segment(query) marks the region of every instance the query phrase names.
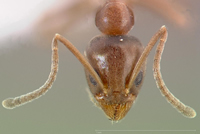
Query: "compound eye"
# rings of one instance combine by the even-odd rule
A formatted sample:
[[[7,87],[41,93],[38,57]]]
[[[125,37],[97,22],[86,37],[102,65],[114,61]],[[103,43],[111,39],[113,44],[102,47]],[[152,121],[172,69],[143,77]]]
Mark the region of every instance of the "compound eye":
[[[91,83],[95,86],[97,85],[97,83],[94,78],[90,75],[89,74],[89,79]]]
[[[134,83],[136,87],[140,85],[143,79],[143,73],[144,72],[140,71],[137,76],[134,82]]]
[[[91,83],[95,86],[97,85],[97,83],[95,79],[90,75],[89,74],[89,79]],[[99,77],[99,74],[97,70],[95,68],[95,71]]]

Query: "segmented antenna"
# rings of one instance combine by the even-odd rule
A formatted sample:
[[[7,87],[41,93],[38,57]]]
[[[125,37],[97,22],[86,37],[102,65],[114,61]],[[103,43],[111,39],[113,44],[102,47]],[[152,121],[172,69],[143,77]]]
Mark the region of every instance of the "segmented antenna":
[[[19,96],[14,98],[9,98],[3,101],[2,104],[5,108],[10,109],[12,109],[16,107],[20,106],[38,98],[45,94],[51,87],[56,78],[56,75],[58,71],[58,46],[57,42],[54,37],[52,44],[52,58],[51,71],[47,80],[44,84],[44,85],[32,92],[28,93],[24,95]]]
[[[86,69],[90,72],[91,75],[96,81],[103,90],[104,88],[104,87],[101,80],[98,75],[92,67],[84,56],[66,39],[62,36],[58,34],[55,34],[55,37],[53,38],[52,45],[52,59],[51,70],[48,78],[44,85],[34,91],[18,97],[13,98],[9,98],[3,101],[2,104],[5,108],[10,109],[20,106],[38,98],[46,93],[51,87],[56,78],[56,75],[58,71],[58,58],[59,60],[58,51],[58,45],[57,40],[58,40],[64,44],[76,57],[81,63],[84,67]]]
[[[165,43],[167,39],[167,31],[165,27],[163,25],[162,30],[163,28],[163,33],[161,35],[160,41],[157,47],[156,52],[154,59],[153,72],[154,70],[154,78],[156,81],[157,86],[160,90],[163,96],[165,96],[168,102],[182,114],[186,117],[190,118],[194,118],[196,115],[196,113],[194,109],[184,104],[173,95],[169,90],[165,84],[161,74],[160,68],[160,64],[161,58],[164,48]]]

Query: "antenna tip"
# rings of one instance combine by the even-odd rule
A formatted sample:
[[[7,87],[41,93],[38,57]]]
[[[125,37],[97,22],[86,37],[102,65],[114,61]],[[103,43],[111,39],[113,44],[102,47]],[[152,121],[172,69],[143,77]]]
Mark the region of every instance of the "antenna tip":
[[[11,109],[15,108],[15,106],[13,102],[14,99],[13,98],[9,98],[5,100],[2,102],[3,107],[7,109]]]
[[[194,109],[188,106],[187,106],[185,110],[185,112],[183,112],[184,115],[189,118],[193,118],[196,117],[196,113]]]

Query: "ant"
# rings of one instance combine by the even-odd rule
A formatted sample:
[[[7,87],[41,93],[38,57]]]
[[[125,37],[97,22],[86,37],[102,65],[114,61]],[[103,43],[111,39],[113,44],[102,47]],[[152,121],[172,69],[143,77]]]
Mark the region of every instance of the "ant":
[[[115,121],[121,120],[127,114],[138,95],[144,79],[145,74],[147,57],[158,40],[159,42],[155,54],[153,68],[155,81],[162,94],[172,106],[185,116],[193,119],[196,115],[195,110],[179,101],[168,89],[163,80],[160,70],[160,64],[161,58],[167,37],[168,33],[166,27],[162,26],[151,39],[147,46],[144,48],[140,42],[136,37],[127,34],[132,28],[134,24],[134,15],[132,9],[127,6],[126,3],[119,0],[107,0],[103,6],[97,11],[95,21],[97,27],[102,33],[102,35],[97,36],[92,39],[83,56],[69,41],[59,34],[55,34],[52,43],[52,58],[51,71],[47,80],[43,86],[36,90],[27,94],[18,97],[5,99],[2,103],[5,108],[12,109],[38,98],[46,93],[51,88],[54,81],[55,81],[58,70],[58,46],[57,41],[62,42],[76,57],[80,61],[84,68],[88,84],[92,95],[91,99],[97,106],[101,107],[110,120]]]

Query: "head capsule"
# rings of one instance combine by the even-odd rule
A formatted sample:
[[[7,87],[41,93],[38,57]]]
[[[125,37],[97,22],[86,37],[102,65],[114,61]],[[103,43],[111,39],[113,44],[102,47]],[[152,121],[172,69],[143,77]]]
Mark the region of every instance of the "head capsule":
[[[91,92],[101,108],[102,108],[107,116],[113,121],[117,121],[123,118],[127,113],[131,107],[138,94],[143,81],[144,76],[145,72],[145,63],[142,67],[140,72],[134,82],[132,86],[127,90],[127,86],[129,83],[130,77],[139,58],[143,51],[143,47],[137,38],[130,36],[126,35],[120,36],[115,36],[101,35],[103,36],[98,36],[92,39],[89,46],[86,49],[85,55],[87,59],[99,76],[104,86],[103,90],[91,75],[85,69],[87,81]]]

